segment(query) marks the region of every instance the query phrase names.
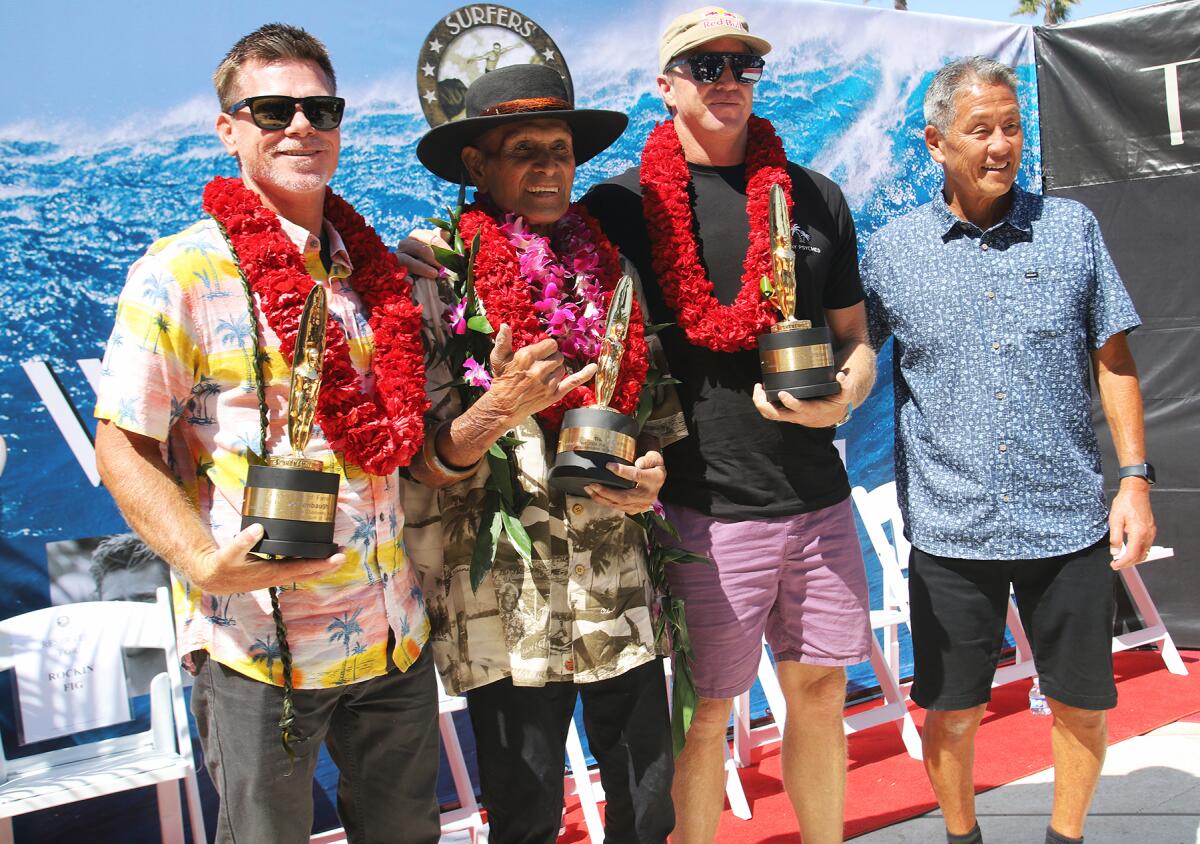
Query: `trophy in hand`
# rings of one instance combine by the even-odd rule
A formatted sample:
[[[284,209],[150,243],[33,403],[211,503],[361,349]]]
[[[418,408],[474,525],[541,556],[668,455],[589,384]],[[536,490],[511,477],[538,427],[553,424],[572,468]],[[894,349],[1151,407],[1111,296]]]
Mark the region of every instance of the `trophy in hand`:
[[[757,337],[764,389],[769,401],[779,405],[779,394],[785,392],[798,399],[826,396],[840,392],[841,386],[837,381],[829,329],[824,326],[814,327],[809,312],[804,319],[796,319],[797,289],[794,253],[791,242],[791,227],[784,190],[777,184],[772,187],[770,197],[770,231],[773,248],[773,274],[770,297],[771,304],[779,311],[781,318],[768,333]],[[808,307],[814,309],[809,296]]]
[[[310,437],[321,379],[326,336],[327,312],[326,294],[322,287],[314,285],[304,305],[294,348],[288,410],[288,436],[292,451],[291,455],[267,457],[266,465],[250,464],[243,499],[241,529],[257,522],[264,527],[264,537],[250,550],[273,559],[329,557],[340,549],[332,542],[340,475],[324,471],[322,461],[304,457],[303,453]]]
[[[585,496],[584,487],[591,483],[622,489],[632,488],[635,484],[614,474],[605,467],[609,461],[631,466],[636,455],[637,424],[634,418],[609,407],[616,386],[632,311],[633,281],[626,274],[618,282],[610,302],[605,335],[602,342],[595,382],[596,404],[587,407],[571,409],[563,417],[555,464],[549,473],[549,482],[552,487],[567,494]]]

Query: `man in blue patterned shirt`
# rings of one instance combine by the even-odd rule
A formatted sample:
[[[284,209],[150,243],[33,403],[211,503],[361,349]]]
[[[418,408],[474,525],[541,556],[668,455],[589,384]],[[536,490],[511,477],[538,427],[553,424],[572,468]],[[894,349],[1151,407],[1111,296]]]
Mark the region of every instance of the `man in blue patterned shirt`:
[[[1112,570],[1142,562],[1156,532],[1148,496],[1154,473],[1145,460],[1141,393],[1125,334],[1140,323],[1089,210],[1074,201],[1029,194],[1014,184],[1023,142],[1014,71],[989,59],[975,57],[948,64],[935,77],[924,100],[927,148],[945,175],[943,195],[892,222],[872,237],[862,268],[874,345],[894,336],[895,460],[900,503],[913,547],[909,578],[915,669],[912,699],[929,710],[924,729],[925,765],[944,814],[949,842],[982,842],[974,811],[973,746],[1003,641],[1009,585],[1013,587],[1054,721],[1055,798],[1046,842],[1079,842],[1106,750],[1106,711],[1117,702],[1111,667]],[[1110,509],[1105,506],[1098,447],[1091,421],[1090,368],[1094,374],[1122,468],[1120,489]]]

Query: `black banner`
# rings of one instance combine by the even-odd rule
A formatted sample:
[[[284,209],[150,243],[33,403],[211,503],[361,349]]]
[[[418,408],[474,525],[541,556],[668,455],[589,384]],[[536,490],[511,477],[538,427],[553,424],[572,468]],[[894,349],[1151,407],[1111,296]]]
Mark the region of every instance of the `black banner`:
[[[1200,454],[1200,236],[1195,232],[1200,203],[1200,0],[1178,0],[1059,27],[1036,29],[1036,43],[1044,178],[1046,193],[1080,200],[1096,214],[1108,246],[1144,323],[1129,339],[1139,368],[1146,409],[1148,456],[1159,472],[1152,502],[1159,529],[1157,544],[1175,547],[1174,559],[1153,562],[1139,569],[1179,646],[1200,647]],[[1110,493],[1116,490],[1116,458],[1106,435],[1104,463]],[[1099,429],[1105,424],[1097,402],[1094,415]]]

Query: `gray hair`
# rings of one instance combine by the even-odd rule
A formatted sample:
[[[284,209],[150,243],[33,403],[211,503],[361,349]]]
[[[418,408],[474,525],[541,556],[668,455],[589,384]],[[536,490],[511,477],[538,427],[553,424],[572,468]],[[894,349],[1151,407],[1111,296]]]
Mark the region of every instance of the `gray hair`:
[[[1006,85],[1016,96],[1019,82],[1015,71],[1009,66],[990,58],[976,55],[960,59],[944,66],[936,73],[926,92],[923,103],[923,112],[927,125],[931,125],[944,134],[953,120],[955,112],[955,99],[960,91],[974,84]]]

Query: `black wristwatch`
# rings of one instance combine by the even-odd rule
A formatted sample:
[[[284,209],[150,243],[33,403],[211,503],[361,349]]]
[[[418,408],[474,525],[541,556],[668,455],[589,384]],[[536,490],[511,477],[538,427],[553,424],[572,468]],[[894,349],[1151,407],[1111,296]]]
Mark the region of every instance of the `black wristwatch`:
[[[1145,479],[1150,485],[1154,485],[1156,480],[1154,467],[1148,463],[1141,463],[1128,466],[1119,467],[1119,479],[1123,479],[1127,477],[1140,477]]]

